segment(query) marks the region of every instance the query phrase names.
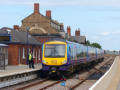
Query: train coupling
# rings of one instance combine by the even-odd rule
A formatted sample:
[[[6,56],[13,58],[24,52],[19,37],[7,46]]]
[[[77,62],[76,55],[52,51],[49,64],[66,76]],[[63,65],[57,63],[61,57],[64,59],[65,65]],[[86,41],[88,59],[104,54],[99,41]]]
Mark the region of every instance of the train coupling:
[[[49,74],[56,73],[57,69],[56,71],[56,67],[52,67],[49,73]]]

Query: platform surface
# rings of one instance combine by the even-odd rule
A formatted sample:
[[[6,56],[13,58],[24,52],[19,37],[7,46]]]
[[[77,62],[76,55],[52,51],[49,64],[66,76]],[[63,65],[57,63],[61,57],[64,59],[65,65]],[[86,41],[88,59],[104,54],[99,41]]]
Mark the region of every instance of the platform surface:
[[[116,57],[112,65],[108,71],[93,85],[89,90],[120,90],[120,56],[116,56]]]
[[[117,90],[120,90],[120,80],[118,84]]]
[[[26,72],[36,71],[41,69],[42,67],[42,65],[40,64],[35,64],[34,66],[36,67],[33,69],[28,67],[30,66],[26,65],[22,65],[10,66],[10,65],[5,67],[5,70],[0,70],[0,78],[3,77],[12,75],[17,74],[23,73]]]

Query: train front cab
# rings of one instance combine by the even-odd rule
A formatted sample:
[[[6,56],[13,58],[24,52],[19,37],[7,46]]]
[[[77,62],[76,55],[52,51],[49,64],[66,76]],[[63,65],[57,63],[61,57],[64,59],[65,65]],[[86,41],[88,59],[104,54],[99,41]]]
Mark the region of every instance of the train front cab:
[[[44,43],[43,48],[42,52],[43,50],[42,60],[42,69],[47,72],[50,73],[58,73],[66,71],[68,63],[67,65],[67,43],[66,42],[56,41],[51,41],[53,42],[48,42]]]

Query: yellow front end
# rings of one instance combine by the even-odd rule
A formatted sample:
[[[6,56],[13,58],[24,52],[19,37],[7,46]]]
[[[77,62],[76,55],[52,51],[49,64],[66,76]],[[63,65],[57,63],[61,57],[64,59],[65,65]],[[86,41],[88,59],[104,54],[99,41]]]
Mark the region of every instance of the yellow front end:
[[[67,63],[67,44],[65,42],[62,42],[62,41],[50,41],[50,42],[46,42],[46,43],[44,43],[44,45],[43,45],[43,57],[42,57],[42,63],[46,65],[49,65],[49,66],[60,66],[60,65],[63,65]],[[46,51],[46,46],[48,46],[51,47],[50,49],[53,48],[51,46],[55,46],[56,45],[56,46],[60,46],[61,45],[61,46],[64,46],[64,48],[65,50],[64,50],[65,52],[64,53],[65,55],[61,57],[60,56],[52,57],[52,56],[47,57],[45,53],[47,53],[47,51]],[[57,50],[60,50],[61,48],[59,48],[59,49],[57,48]],[[51,53],[52,54],[52,52]],[[54,51],[54,50],[53,50]],[[58,51],[59,52],[59,51]],[[54,53],[54,52],[53,52]]]

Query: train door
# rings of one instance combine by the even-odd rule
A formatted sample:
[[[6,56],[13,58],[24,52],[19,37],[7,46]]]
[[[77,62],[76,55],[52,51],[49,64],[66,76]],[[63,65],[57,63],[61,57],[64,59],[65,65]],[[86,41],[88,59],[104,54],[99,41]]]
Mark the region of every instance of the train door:
[[[70,55],[70,62],[74,63],[73,62],[74,58],[73,51],[74,47],[73,49],[73,45],[70,45],[69,49],[70,53],[69,51]]]
[[[68,54],[69,52],[68,56],[68,60],[70,63],[71,57],[71,47],[69,45],[69,49],[68,52],[69,50]]]
[[[89,46],[87,46],[87,53],[86,51],[87,55],[87,61],[89,61]]]

